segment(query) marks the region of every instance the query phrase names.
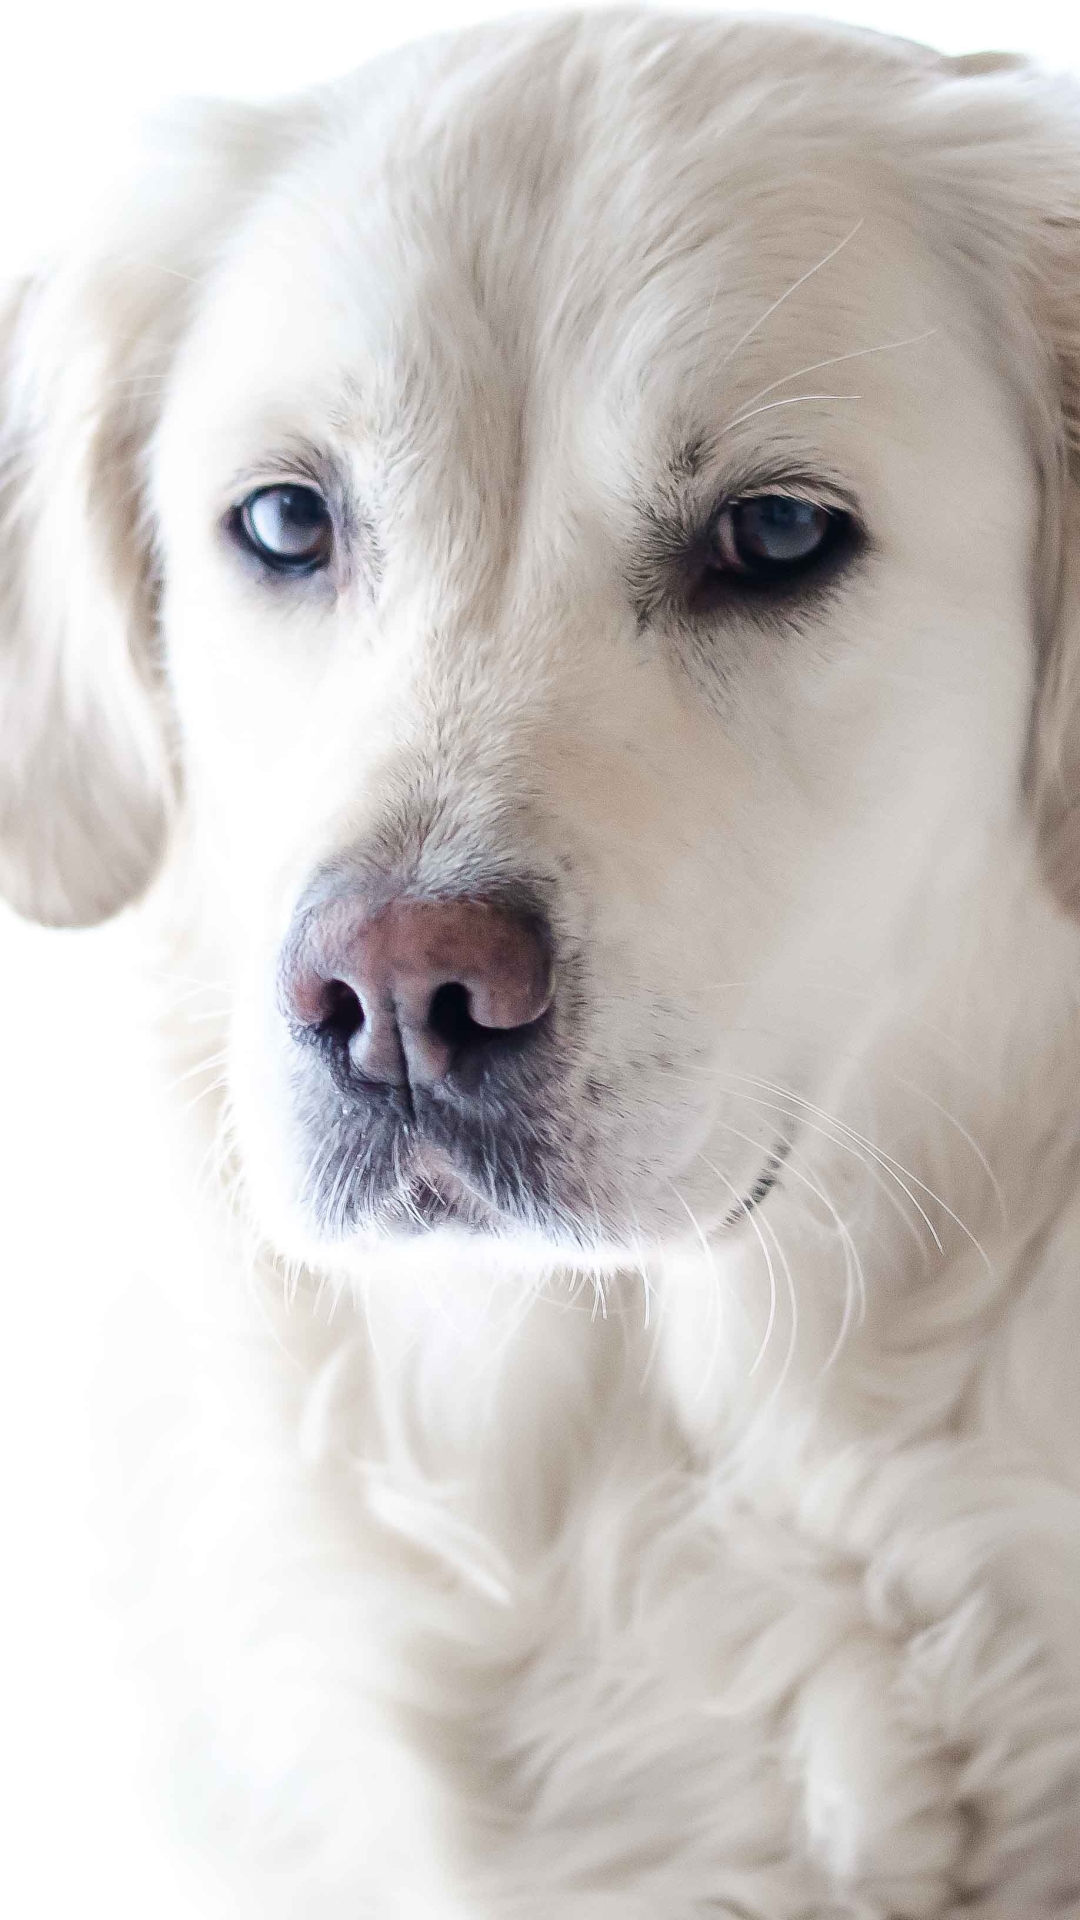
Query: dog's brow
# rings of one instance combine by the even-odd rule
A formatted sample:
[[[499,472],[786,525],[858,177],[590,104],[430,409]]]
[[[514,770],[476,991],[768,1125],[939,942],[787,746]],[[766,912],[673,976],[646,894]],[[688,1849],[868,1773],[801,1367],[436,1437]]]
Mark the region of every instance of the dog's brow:
[[[348,491],[349,479],[345,463],[328,449],[305,437],[285,436],[233,473],[228,488],[235,494],[261,483],[276,480],[307,480],[328,496],[340,497]]]
[[[655,486],[639,485],[633,501],[638,517],[655,534],[665,533],[676,543],[694,536],[722,503],[771,490],[786,492],[857,514],[858,502],[850,483],[827,457],[804,454],[719,464],[719,434],[702,432],[679,441],[671,450]]]
[[[712,454],[713,448],[713,437],[700,432],[689,436],[674,447],[667,461],[667,472],[672,482],[678,485],[694,480]]]

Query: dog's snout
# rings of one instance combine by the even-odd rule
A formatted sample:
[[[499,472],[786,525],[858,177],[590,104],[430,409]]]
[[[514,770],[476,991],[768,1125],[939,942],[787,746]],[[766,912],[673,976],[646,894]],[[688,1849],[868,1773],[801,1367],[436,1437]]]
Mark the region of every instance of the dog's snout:
[[[302,1028],[330,1039],[347,1051],[354,1070],[366,1083],[429,1088],[463,1074],[481,1058],[511,1050],[530,1035],[552,1003],[553,983],[550,936],[540,916],[469,898],[435,901],[397,899],[373,912],[360,897],[330,903],[309,921],[305,937],[286,962],[283,986],[288,1014]]]

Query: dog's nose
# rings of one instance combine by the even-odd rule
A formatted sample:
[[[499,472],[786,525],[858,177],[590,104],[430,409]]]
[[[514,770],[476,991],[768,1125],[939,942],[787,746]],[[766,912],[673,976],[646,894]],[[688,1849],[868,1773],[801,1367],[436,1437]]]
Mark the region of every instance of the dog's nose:
[[[311,918],[285,965],[282,987],[287,1011],[294,1022],[347,1048],[354,1069],[365,1081],[397,1086],[432,1087],[479,1064],[481,1058],[513,1049],[529,1036],[553,1002],[551,938],[541,918],[478,900],[395,900],[372,913],[355,897],[330,903]]]

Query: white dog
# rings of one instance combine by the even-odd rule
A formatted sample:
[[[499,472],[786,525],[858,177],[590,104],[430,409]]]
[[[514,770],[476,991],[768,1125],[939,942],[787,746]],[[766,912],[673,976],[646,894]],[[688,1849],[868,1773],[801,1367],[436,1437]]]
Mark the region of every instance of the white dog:
[[[2,882],[23,913],[62,924],[102,919],[141,893],[153,967],[173,980],[160,1023],[187,1162],[191,1244],[163,1228],[152,1258],[178,1274],[190,1405],[169,1486],[157,1482],[163,1647],[240,1909],[307,1920],[803,1920],[1080,1914],[1080,95],[1004,56],[960,60],[827,24],[617,13],[530,20],[436,40],[277,109],[208,107],[179,116],[79,256],[17,294],[4,327]]]

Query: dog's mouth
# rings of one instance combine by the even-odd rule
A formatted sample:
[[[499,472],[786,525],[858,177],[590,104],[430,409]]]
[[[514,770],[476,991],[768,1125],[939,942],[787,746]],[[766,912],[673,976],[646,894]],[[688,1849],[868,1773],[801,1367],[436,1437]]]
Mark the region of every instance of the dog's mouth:
[[[484,1237],[537,1239],[565,1255],[614,1257],[647,1240],[658,1246],[680,1232],[678,1192],[702,1125],[711,1130],[707,1089],[698,1106],[668,1084],[669,1055],[644,1053],[620,1071],[590,1078],[590,1051],[581,1041],[589,1003],[582,962],[562,952],[559,992],[550,998],[548,945],[542,946],[544,1009],[524,1026],[503,1024],[519,952],[533,956],[535,914],[526,920],[489,901],[406,900],[375,915],[350,895],[311,908],[321,945],[299,939],[284,950],[281,991],[290,1040],[290,1094],[298,1199],[309,1224],[326,1240],[409,1238],[450,1225]],[[757,1157],[722,1173],[704,1211],[712,1232],[734,1228],[757,1210],[780,1178],[790,1142],[764,1135],[745,1138]],[[360,986],[330,973],[337,941]],[[429,986],[453,967],[471,986],[450,980],[429,996]],[[361,1046],[371,1026],[374,1052]],[[510,1014],[524,1005],[510,993]]]
[[[655,1204],[609,1144],[594,1138],[565,1082],[553,1091],[549,1066],[542,1091],[527,1083],[523,1063],[516,1069],[521,1085],[495,1087],[479,1098],[458,1097],[453,1088],[413,1089],[407,1101],[393,1088],[373,1091],[342,1071],[331,1084],[337,1097],[328,1100],[326,1082],[313,1077],[294,1086],[297,1151],[306,1169],[298,1199],[320,1238],[339,1243],[350,1238],[413,1239],[449,1227],[478,1237],[538,1239],[566,1255],[613,1255],[626,1245],[627,1220],[635,1220],[635,1245],[643,1234],[659,1242],[681,1229],[661,1190],[673,1183],[659,1175]],[[787,1132],[758,1147],[759,1160],[731,1177],[729,1207],[711,1214],[712,1231],[726,1232],[751,1219],[779,1182],[792,1145]],[[639,1141],[629,1155],[629,1170],[640,1162]]]
[[[338,1202],[327,1205],[326,1191],[315,1197],[324,1226],[340,1232],[369,1227],[381,1237],[414,1238],[446,1227],[483,1237],[499,1237],[524,1227],[566,1247],[568,1241],[591,1245],[603,1225],[590,1187],[591,1214],[587,1212],[569,1166],[554,1167],[535,1157],[465,1151],[415,1133],[410,1141],[397,1140],[392,1155],[364,1168],[362,1154],[344,1176],[340,1162],[333,1183]],[[785,1135],[774,1142],[748,1186],[717,1223],[721,1232],[732,1230],[755,1214],[780,1182],[793,1142]],[[609,1222],[611,1234],[618,1238],[618,1222]]]
[[[783,1136],[777,1140],[750,1188],[725,1214],[720,1224],[723,1230],[734,1227],[754,1213],[778,1183],[792,1146],[791,1137]]]
[[[568,1136],[559,1141],[552,1124],[529,1124],[511,1112],[483,1114],[483,1125],[453,1105],[430,1097],[406,1110],[386,1099],[357,1113],[346,1100],[320,1132],[322,1152],[305,1151],[310,1171],[301,1197],[306,1210],[323,1234],[336,1241],[367,1230],[380,1236],[412,1237],[447,1225],[490,1236],[525,1227],[542,1234],[563,1233],[574,1216],[584,1210],[575,1171],[576,1156]],[[304,1128],[301,1139],[309,1143],[316,1131]]]

